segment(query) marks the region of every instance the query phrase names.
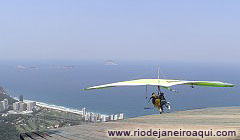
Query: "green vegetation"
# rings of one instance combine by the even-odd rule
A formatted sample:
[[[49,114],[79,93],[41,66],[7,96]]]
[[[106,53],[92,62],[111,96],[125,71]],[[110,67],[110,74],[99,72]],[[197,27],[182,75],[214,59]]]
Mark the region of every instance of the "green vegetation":
[[[11,122],[14,120],[18,120],[16,119],[20,116],[16,115],[12,116],[13,115],[8,115],[10,116],[4,117],[0,116],[0,127],[1,125],[0,130],[0,140],[8,140],[6,139],[13,140],[18,140],[19,138],[19,133],[17,129],[13,123]]]
[[[1,121],[0,126],[1,126],[0,129],[0,140],[19,140],[19,134],[15,126],[11,124],[2,123]]]

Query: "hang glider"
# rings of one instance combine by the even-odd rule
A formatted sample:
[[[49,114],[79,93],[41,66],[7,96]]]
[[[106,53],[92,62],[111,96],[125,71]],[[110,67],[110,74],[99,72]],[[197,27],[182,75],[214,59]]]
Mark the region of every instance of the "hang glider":
[[[147,85],[154,86],[159,86],[165,88],[170,89],[169,87],[177,85],[187,85],[194,86],[192,85],[202,86],[219,87],[232,87],[236,86],[234,84],[226,83],[218,81],[188,81],[180,80],[162,79],[139,79],[135,80],[125,81],[113,83],[102,85],[85,88],[84,90],[99,89],[113,87],[130,86],[149,86]]]

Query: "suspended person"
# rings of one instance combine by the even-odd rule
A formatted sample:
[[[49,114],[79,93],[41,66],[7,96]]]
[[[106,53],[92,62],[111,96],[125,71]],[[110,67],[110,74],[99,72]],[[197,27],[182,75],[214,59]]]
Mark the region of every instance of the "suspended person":
[[[155,104],[155,100],[156,102],[157,97],[156,93],[153,92],[151,97],[150,98],[148,102],[149,102],[151,99],[154,106]]]
[[[165,106],[169,109],[167,110],[170,110],[170,103],[166,101],[166,99],[163,92],[161,92],[159,96],[161,109],[163,109],[163,106]]]

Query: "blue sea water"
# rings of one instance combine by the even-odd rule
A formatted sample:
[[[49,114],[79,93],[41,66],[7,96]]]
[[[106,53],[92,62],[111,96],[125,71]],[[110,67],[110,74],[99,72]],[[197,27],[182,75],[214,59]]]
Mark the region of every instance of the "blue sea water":
[[[134,117],[149,114],[158,113],[157,111],[152,109],[144,110],[144,107],[152,107],[151,102],[148,104],[145,98],[146,95],[144,86],[128,87],[121,87],[105,89],[85,91],[81,91],[85,87],[121,81],[144,78],[157,78],[157,67],[160,66],[161,78],[191,80],[199,80],[222,81],[232,83],[238,85],[233,88],[199,87],[192,88],[188,86],[178,86],[172,87],[178,91],[177,93],[164,90],[166,97],[172,106],[172,111],[191,109],[210,107],[236,106],[240,106],[240,94],[238,84],[240,81],[239,76],[240,66],[232,64],[215,64],[193,63],[177,63],[131,62],[122,62],[117,65],[104,65],[104,63],[98,62],[20,62],[0,62],[0,85],[9,90],[11,95],[16,96],[23,95],[25,99],[29,99],[72,108],[80,109],[85,106],[90,111],[108,114],[119,113],[124,113],[128,117]],[[152,92],[157,91],[157,87],[148,87],[148,96],[149,98]],[[26,66],[26,69],[15,69],[18,64]],[[65,68],[62,66],[72,66],[72,68]]]

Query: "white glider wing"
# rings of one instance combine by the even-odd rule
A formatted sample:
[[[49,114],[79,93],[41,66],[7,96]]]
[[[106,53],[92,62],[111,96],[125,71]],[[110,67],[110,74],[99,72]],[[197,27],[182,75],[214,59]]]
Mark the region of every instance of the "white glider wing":
[[[175,85],[196,85],[203,86],[220,87],[232,87],[236,85],[225,83],[217,81],[188,81],[180,80],[162,79],[136,79],[138,80],[125,81],[113,83],[102,85],[85,88],[84,90],[97,89],[99,89],[111,87],[131,86],[142,86],[146,85],[159,86],[166,88],[168,88]]]

